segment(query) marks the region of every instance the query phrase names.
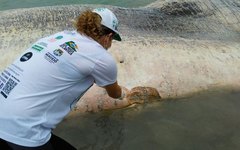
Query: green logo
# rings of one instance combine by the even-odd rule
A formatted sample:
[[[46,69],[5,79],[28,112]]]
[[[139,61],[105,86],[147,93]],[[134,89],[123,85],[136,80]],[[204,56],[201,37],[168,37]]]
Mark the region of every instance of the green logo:
[[[38,45],[33,45],[32,48],[33,49],[39,52],[43,50],[44,48]]]
[[[67,42],[65,43],[75,51],[77,50],[75,49],[78,49],[77,45],[72,41]]]
[[[63,36],[59,35],[61,36],[57,36],[55,39],[59,40],[63,38]]]

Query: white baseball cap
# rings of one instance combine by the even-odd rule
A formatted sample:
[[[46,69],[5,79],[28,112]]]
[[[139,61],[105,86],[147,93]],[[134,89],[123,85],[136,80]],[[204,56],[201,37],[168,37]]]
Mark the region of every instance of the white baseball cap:
[[[101,24],[115,32],[115,34],[113,38],[114,39],[120,41],[122,40],[120,36],[117,28],[118,26],[118,20],[115,15],[112,11],[106,8],[97,8],[92,11],[94,12],[101,16]]]

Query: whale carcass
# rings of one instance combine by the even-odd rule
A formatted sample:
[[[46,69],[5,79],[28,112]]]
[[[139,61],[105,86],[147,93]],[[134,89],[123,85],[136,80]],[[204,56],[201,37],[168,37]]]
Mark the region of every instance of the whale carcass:
[[[228,88],[239,89],[240,85],[240,18],[240,2],[237,0],[230,0],[226,1],[218,0],[208,0],[204,1],[196,0],[166,0],[164,1],[157,1],[147,6],[139,8],[126,8],[110,6],[100,6],[109,8],[115,12],[120,21],[119,30],[123,38],[123,42],[115,42],[110,50],[116,59],[118,64],[118,78],[120,84],[130,89],[136,86],[148,86],[156,88],[163,99],[182,97],[213,88],[224,87]],[[62,30],[73,30],[72,24],[75,18],[84,10],[99,7],[94,5],[70,5],[68,6],[57,6],[23,9],[9,10],[0,12],[0,51],[2,55],[0,61],[0,70],[7,66],[11,61],[35,41],[40,38]],[[80,108],[87,100],[95,101],[95,97],[105,95],[101,88],[93,87],[79,102],[77,106]]]

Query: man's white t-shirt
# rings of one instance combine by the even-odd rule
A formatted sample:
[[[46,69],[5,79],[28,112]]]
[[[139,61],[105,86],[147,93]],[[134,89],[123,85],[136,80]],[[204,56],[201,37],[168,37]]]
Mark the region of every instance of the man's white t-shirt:
[[[64,31],[45,38],[41,39],[35,43],[0,74],[0,138],[19,145],[33,147],[45,144],[51,138],[51,131],[71,110],[82,95],[95,83],[99,86],[103,86],[115,83],[117,76],[117,69],[115,60],[112,57],[102,46],[92,39],[85,36],[81,35],[75,31]]]

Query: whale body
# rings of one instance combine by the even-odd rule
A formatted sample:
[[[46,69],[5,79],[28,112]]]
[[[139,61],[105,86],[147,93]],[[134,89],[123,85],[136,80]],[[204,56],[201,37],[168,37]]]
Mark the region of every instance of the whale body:
[[[120,21],[119,30],[123,40],[122,42],[114,42],[111,49],[109,50],[116,59],[118,67],[118,82],[122,85],[130,89],[136,86],[148,86],[156,88],[163,99],[183,97],[205,90],[222,87],[234,89],[239,89],[240,85],[240,2],[236,0],[221,1],[217,0],[167,0],[163,1],[157,1],[147,6],[138,8],[126,8],[111,6],[87,5],[78,5],[56,6],[9,10],[0,12],[0,49],[1,55],[0,64],[0,70],[2,70],[18,56],[23,51],[31,45],[36,40],[62,30],[75,30],[72,25],[75,18],[84,10],[99,7],[107,7],[114,12]],[[100,87],[92,87],[77,105],[81,109],[82,103],[89,100],[95,101],[97,97],[106,94]],[[107,96],[102,99],[109,99]]]

